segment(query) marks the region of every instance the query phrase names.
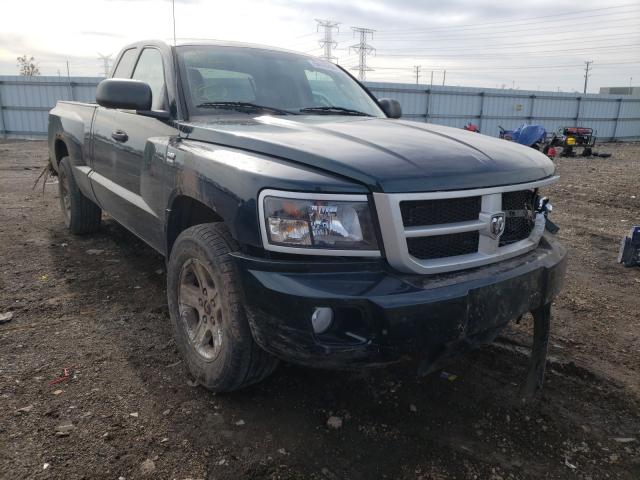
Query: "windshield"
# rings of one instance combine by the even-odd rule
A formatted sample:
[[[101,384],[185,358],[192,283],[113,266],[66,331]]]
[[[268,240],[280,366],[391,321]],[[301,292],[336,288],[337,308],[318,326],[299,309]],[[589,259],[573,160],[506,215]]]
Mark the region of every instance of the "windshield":
[[[330,62],[308,56],[257,48],[207,45],[203,46],[180,46],[177,50],[185,88],[185,94],[191,114],[225,114],[241,111],[250,112],[262,109],[266,114],[344,115],[362,115],[384,117],[383,113],[370,96],[347,74]]]

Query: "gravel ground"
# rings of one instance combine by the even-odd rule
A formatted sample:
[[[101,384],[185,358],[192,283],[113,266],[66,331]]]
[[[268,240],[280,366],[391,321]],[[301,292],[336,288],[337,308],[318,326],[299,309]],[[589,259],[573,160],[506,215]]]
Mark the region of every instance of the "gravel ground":
[[[526,368],[526,358],[517,344],[529,343],[531,319],[509,329],[500,343],[474,352],[446,369],[448,374],[416,378],[413,364],[352,372],[319,371],[284,365],[264,383],[232,395],[217,396],[191,383],[172,341],[166,305],[164,263],[160,256],[107,217],[99,234],[75,238],[65,231],[58,205],[57,186],[50,181],[44,191],[30,189],[47,159],[46,142],[0,142],[0,313],[13,318],[0,326],[0,478],[113,479],[157,478],[258,479],[568,479],[640,479],[640,268],[624,268],[615,262],[620,238],[634,224],[640,224],[640,145],[604,145],[599,149],[614,153],[610,159],[558,159],[561,183],[551,190],[555,220],[562,228],[559,234],[571,252],[566,288],[555,303],[548,377],[543,393],[531,404],[520,404],[518,393]],[[68,367],[70,379],[50,384]]]

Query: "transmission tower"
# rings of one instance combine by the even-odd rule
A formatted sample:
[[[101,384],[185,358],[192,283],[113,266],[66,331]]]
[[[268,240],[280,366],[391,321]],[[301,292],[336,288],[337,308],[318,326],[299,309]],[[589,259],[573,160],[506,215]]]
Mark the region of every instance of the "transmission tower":
[[[320,46],[324,49],[324,53],[321,57],[329,61],[337,60],[337,57],[332,56],[332,49],[337,47],[337,42],[333,38],[333,34],[334,30],[339,31],[338,22],[333,22],[329,20],[324,20],[316,19],[318,32],[322,26],[323,30],[324,36],[319,42]]]
[[[104,76],[105,78],[108,77],[110,69],[110,65],[112,54],[105,55],[98,53],[99,60],[103,60]]]
[[[349,52],[353,50],[357,52],[359,59],[358,65],[350,69],[354,70],[358,70],[358,78],[360,81],[364,81],[366,76],[366,71],[372,71],[373,69],[367,66],[366,62],[368,54],[375,54],[375,49],[367,43],[367,38],[369,35],[372,39],[375,31],[371,29],[358,27],[352,27],[354,34],[359,34],[360,40],[358,44],[350,46]]]

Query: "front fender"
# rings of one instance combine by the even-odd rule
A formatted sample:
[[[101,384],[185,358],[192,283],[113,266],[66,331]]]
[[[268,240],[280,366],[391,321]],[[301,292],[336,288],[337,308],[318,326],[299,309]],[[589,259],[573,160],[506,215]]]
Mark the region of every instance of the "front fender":
[[[204,204],[216,212],[224,221],[234,238],[241,244],[261,248],[262,244],[259,226],[257,199],[260,191],[267,188],[297,191],[332,193],[368,193],[366,187],[320,170],[294,164],[285,160],[234,148],[190,140],[184,140],[169,145],[168,154],[175,154],[174,164],[175,172],[174,180],[169,197],[169,210],[177,196],[188,196]]]

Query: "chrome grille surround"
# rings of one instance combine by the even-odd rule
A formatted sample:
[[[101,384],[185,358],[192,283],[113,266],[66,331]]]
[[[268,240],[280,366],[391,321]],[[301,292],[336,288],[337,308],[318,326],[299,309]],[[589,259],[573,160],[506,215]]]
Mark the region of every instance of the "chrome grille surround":
[[[455,271],[485,265],[517,256],[532,250],[537,247],[545,227],[545,217],[541,214],[536,214],[533,228],[528,238],[503,246],[499,246],[500,240],[491,233],[491,218],[497,214],[504,214],[502,207],[502,193],[538,188],[558,182],[558,175],[541,180],[522,184],[467,190],[418,193],[373,193],[387,260],[393,267],[405,273],[432,274]],[[401,201],[407,201],[462,198],[481,196],[481,211],[476,220],[435,225],[404,227],[400,206]],[[410,255],[406,238],[445,235],[471,231],[479,231],[478,251],[474,253],[423,260]]]

